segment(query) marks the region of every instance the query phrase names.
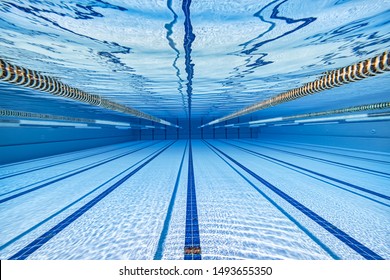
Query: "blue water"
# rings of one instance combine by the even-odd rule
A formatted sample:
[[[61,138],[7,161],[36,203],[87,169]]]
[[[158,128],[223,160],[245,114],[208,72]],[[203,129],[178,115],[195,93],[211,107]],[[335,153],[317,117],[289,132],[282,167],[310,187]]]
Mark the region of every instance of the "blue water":
[[[389,258],[388,231],[390,193],[387,185],[390,175],[388,171],[389,159],[388,154],[341,150],[333,155],[326,155],[330,148],[284,143],[271,143],[249,140],[209,141],[194,140],[192,149],[197,201],[197,211],[203,259],[340,259]],[[154,259],[182,259],[185,236],[188,173],[179,170],[187,170],[189,152],[187,140],[178,141],[134,142],[111,146],[13,165],[12,174],[10,165],[1,167],[2,177],[16,175],[2,179],[1,210],[2,214],[1,251],[2,258],[22,256],[29,259]],[[84,167],[129,151],[134,152],[77,174]],[[334,165],[306,158],[302,156],[319,156],[323,159],[336,160],[340,165]],[[356,170],[350,166],[375,168],[375,172]],[[235,145],[257,153],[241,152]],[[324,178],[309,171],[317,171],[329,178]],[[293,206],[298,201],[305,208]],[[279,160],[272,160],[267,157],[277,156]],[[168,148],[153,158],[162,148]],[[165,243],[159,245],[162,236]],[[306,169],[303,173],[297,166]],[[58,181],[56,179],[73,174]]]
[[[188,113],[188,86],[192,87],[193,116],[212,119],[229,113],[312,80],[325,71],[345,66],[388,49],[389,45],[388,22],[390,4],[386,1],[321,1],[193,1],[190,6],[190,17],[186,18],[181,1],[89,1],[87,5],[77,1],[0,1],[0,24],[2,31],[0,37],[1,57],[19,65],[58,77],[61,81],[91,93],[95,93],[149,113],[160,111],[159,116],[168,119],[186,117]],[[372,80],[367,82],[374,93],[357,89],[351,87],[329,94],[321,94],[299,102],[299,106],[282,105],[278,108],[254,116],[268,117],[312,111],[319,109],[333,109],[333,99],[348,99],[348,105],[360,105],[361,101],[367,98],[372,102],[382,101],[387,96],[385,92],[375,86],[376,82]],[[1,96],[2,107],[25,110],[27,101],[29,110],[60,115],[74,115],[94,118],[101,110],[54,98],[55,110],[46,105],[47,94],[34,93],[34,103],[22,98],[30,94],[27,90],[16,97],[6,94]],[[123,119],[122,115],[104,111],[106,119]],[[388,85],[389,79],[387,75],[378,78]],[[2,91],[6,91],[9,86],[1,84]]]
[[[326,72],[372,57],[390,49],[390,1],[338,0],[210,1],[173,0],[161,1],[31,1],[0,1],[0,58],[10,63],[41,72],[71,86],[177,124],[180,128],[167,126],[121,113],[6,82],[0,80],[0,109],[88,119],[81,121],[0,116],[0,259],[203,259],[296,259],[313,260],[336,259],[390,259],[390,142],[389,109],[359,112],[362,119],[305,123],[271,123],[256,127],[217,127],[231,124],[311,113],[389,101],[390,76],[388,72],[236,118],[213,126],[199,128],[206,123],[314,80]],[[366,114],[383,114],[381,118],[367,118]]]

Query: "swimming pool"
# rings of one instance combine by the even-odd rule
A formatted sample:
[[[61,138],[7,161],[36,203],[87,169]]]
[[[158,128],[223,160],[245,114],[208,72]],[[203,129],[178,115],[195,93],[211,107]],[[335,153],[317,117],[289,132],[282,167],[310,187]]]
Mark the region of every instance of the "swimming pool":
[[[388,89],[390,82],[388,17],[390,5],[387,1],[250,1],[108,1],[78,1],[1,1],[0,6],[0,57],[1,61],[0,98],[0,259],[6,259],[199,260],[262,259],[269,260],[390,259],[390,203],[390,138]]]

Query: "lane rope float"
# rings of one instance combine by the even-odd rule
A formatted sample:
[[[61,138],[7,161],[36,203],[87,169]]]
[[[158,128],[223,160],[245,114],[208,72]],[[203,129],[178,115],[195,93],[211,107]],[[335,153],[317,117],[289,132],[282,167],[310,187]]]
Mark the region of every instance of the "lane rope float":
[[[62,82],[55,78],[41,74],[37,71],[25,68],[8,62],[0,58],[0,81],[8,82],[12,84],[50,93],[50,94],[79,101],[85,103],[95,106],[132,115],[136,117],[145,119],[168,126],[178,127],[178,126],[167,121],[145,113],[132,108],[109,100],[101,97],[100,95],[88,93],[74,87],[72,87]]]
[[[277,95],[271,98],[254,104],[236,112],[221,118],[212,121],[202,126],[202,127],[215,124],[260,110],[283,103],[298,99],[305,96],[310,95],[326,90],[341,86],[348,83],[357,81],[389,71],[390,71],[390,56],[388,50],[376,56],[354,64],[331,71],[325,73],[319,78],[302,86]]]

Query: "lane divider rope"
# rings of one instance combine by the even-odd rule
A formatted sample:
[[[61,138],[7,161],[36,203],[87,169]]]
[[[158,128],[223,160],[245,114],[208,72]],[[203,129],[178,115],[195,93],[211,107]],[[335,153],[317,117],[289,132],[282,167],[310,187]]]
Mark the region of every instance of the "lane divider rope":
[[[12,84],[50,93],[50,94],[75,100],[95,106],[132,115],[136,117],[145,119],[165,125],[176,127],[178,126],[167,121],[145,113],[127,106],[123,105],[101,97],[100,95],[87,93],[77,88],[68,85],[55,78],[41,74],[37,71],[31,70],[8,62],[0,58],[0,81],[8,82]]]
[[[388,51],[385,51],[378,55],[348,66],[337,69],[332,71],[326,72],[319,78],[302,86],[277,95],[269,99],[254,104],[236,112],[221,118],[212,121],[202,126],[206,126],[216,124],[224,121],[274,106],[323,91],[346,84],[360,80],[390,71],[390,56]]]

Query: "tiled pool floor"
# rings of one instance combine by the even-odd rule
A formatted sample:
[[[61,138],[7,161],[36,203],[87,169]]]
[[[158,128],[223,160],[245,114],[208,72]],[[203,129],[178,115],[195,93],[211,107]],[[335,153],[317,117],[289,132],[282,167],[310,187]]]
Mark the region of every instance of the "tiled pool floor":
[[[294,143],[241,140],[192,140],[191,144],[185,140],[173,141],[143,141],[123,143],[18,163],[0,166],[0,259],[200,259],[390,259],[389,171],[390,154]]]

